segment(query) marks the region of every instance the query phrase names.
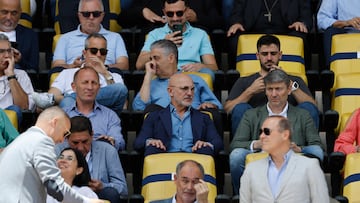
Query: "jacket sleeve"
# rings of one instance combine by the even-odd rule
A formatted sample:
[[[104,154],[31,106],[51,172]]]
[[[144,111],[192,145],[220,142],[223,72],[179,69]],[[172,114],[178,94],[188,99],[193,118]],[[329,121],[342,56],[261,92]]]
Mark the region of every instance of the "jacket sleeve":
[[[254,132],[252,132],[254,128],[256,120],[255,121],[254,116],[256,113],[257,108],[255,109],[251,109],[245,112],[243,117],[239,124],[230,146],[231,151],[236,148],[241,148],[250,149],[250,145],[253,140],[253,136]]]
[[[335,141],[334,151],[337,151],[342,152],[346,154],[355,153],[356,151],[356,145],[360,145],[359,144],[359,135],[360,117],[360,109],[357,109],[353,114],[348,120],[345,128],[343,132],[340,133],[338,137]],[[354,144],[355,142],[356,144],[355,146]]]

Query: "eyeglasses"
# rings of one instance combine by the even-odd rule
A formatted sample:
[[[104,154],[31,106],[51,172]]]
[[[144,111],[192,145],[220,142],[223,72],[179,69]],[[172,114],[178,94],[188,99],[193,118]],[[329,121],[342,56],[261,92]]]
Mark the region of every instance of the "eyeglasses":
[[[12,48],[7,48],[9,49],[0,49],[0,54],[2,54],[6,53],[11,54],[12,52]]]
[[[65,138],[71,135],[71,133],[68,129],[67,132],[64,133],[64,138]]]
[[[101,49],[95,48],[85,48],[85,50],[90,50],[91,54],[95,55],[99,52],[97,51],[100,51],[100,54],[103,56],[107,54],[108,50],[104,48],[99,48]]]
[[[57,159],[60,160],[64,160],[73,161],[74,159],[74,157],[72,156],[65,156],[61,154]]]
[[[268,54],[272,55],[273,56],[277,55],[279,52],[277,51],[273,51],[271,52],[260,52],[260,55],[264,56],[268,56]]]
[[[259,134],[260,136],[263,132],[266,136],[269,136],[271,133],[271,129],[267,128],[262,128],[264,129],[259,129]]]
[[[0,15],[8,15],[10,12],[11,16],[17,16],[20,12],[16,10],[8,11],[10,10],[0,10]]]
[[[81,13],[83,17],[88,18],[89,18],[92,13],[92,15],[95,19],[96,18],[100,17],[103,12],[101,11],[90,11],[92,12],[88,11],[83,11],[78,13]]]
[[[166,12],[166,16],[170,17],[174,17],[175,13],[177,17],[182,17],[184,14],[185,10],[182,11],[177,11],[173,12],[175,11],[170,11]]]
[[[180,89],[180,90],[184,92],[188,92],[190,89],[192,93],[193,92],[194,92],[195,89],[193,85],[192,87],[188,86],[180,87],[176,86],[172,86],[170,87],[175,87]]]

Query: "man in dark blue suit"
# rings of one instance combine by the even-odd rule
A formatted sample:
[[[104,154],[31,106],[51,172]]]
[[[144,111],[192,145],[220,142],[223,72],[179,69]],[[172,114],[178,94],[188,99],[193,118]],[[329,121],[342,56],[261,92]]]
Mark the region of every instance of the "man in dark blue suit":
[[[213,122],[208,115],[197,110],[191,107],[192,102],[194,95],[194,85],[193,81],[189,75],[182,73],[177,73],[170,77],[167,89],[171,99],[170,103],[166,108],[149,113],[144,122],[141,130],[134,143],[134,148],[137,150],[145,150],[145,156],[151,154],[167,152],[190,152],[211,155],[215,155],[219,150],[223,149],[223,142],[217,131]]]
[[[16,64],[16,68],[27,70],[31,69],[37,71],[39,64],[39,55],[38,38],[36,33],[31,29],[18,24],[21,14],[22,13],[20,0],[0,0],[0,31],[8,37],[12,44]]]

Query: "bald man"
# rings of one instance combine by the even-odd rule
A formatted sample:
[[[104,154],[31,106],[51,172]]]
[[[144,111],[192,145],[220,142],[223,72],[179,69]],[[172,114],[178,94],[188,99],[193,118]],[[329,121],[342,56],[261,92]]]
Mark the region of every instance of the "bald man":
[[[134,148],[140,151],[145,150],[145,155],[167,152],[191,152],[210,155],[215,155],[219,150],[223,149],[223,142],[217,131],[213,122],[208,115],[201,112],[195,109],[191,106],[195,89],[193,80],[189,75],[182,73],[177,73],[170,77],[167,89],[171,102],[166,108],[152,112],[145,119],[141,130],[134,143]]]

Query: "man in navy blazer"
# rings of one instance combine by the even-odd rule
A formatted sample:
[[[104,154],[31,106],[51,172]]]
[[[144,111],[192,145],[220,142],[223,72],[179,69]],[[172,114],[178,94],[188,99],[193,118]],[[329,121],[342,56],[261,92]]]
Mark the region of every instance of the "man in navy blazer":
[[[2,12],[0,16],[0,31],[7,36],[10,40],[14,49],[14,56],[16,64],[16,68],[27,70],[33,70],[38,71],[39,61],[39,51],[38,38],[36,33],[31,29],[26,27],[19,24],[19,20],[21,15],[21,4],[20,0],[0,0],[0,9]]]
[[[191,152],[210,155],[215,155],[219,150],[223,149],[223,142],[217,131],[213,122],[208,115],[197,110],[191,107],[192,101],[194,94],[194,84],[190,76],[183,73],[179,73],[170,77],[170,78],[167,90],[171,98],[171,103],[166,108],[149,113],[144,122],[141,130],[134,143],[134,148],[137,150],[145,150],[144,152],[145,156],[151,154],[166,152]]]

